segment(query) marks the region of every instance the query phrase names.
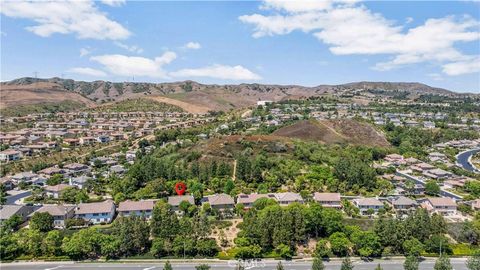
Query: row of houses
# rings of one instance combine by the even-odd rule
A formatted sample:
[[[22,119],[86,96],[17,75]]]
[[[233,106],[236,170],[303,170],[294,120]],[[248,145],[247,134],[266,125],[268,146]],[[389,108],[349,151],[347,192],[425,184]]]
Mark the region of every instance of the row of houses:
[[[134,215],[150,219],[157,200],[145,200],[135,201],[127,200],[119,203],[117,207],[113,201],[107,200],[102,202],[86,203],[81,203],[77,205],[68,205],[46,204],[39,207],[20,205],[6,205],[0,206],[0,221],[4,221],[14,215],[18,215],[27,221],[35,212],[42,213],[46,212],[54,216],[54,225],[58,228],[64,228],[66,220],[75,218],[82,219],[87,223],[92,224],[109,223],[113,221],[116,215],[128,217]],[[413,200],[405,196],[386,198],[355,198],[350,201],[358,208],[361,215],[372,215],[389,205],[398,213],[405,213],[420,207],[424,208],[430,213],[436,213],[446,216],[456,215],[457,205],[455,201],[449,198],[427,198],[419,200]],[[237,204],[242,204],[245,210],[251,208],[258,199],[267,198],[277,201],[282,207],[295,203],[304,203],[304,199],[298,193],[286,192],[284,193],[254,194],[239,194],[235,203],[234,198],[226,194],[217,194],[203,197],[200,201],[201,205],[209,204],[211,208],[220,211],[233,211]],[[342,196],[338,193],[317,193],[313,194],[313,200],[325,207],[342,210]],[[183,202],[194,205],[196,200],[190,195],[168,197],[167,202],[177,214],[182,215],[181,206]],[[471,202],[472,209],[480,212],[480,199]]]

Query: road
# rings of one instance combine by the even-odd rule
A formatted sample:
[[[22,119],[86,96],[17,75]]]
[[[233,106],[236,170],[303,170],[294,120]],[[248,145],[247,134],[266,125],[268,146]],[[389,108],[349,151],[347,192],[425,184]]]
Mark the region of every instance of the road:
[[[117,269],[126,270],[163,270],[163,263],[143,263],[138,262],[116,263],[84,263],[58,262],[46,263],[18,263],[0,264],[1,270],[21,270],[25,269],[32,270],[111,270]],[[357,259],[353,261],[355,270],[374,270],[379,262],[384,270],[403,270],[403,260],[396,259],[392,260],[378,260],[370,262],[365,262]],[[275,270],[279,261],[269,260],[263,261],[255,261],[245,265],[245,269],[252,269]],[[303,261],[282,261],[285,270],[307,270],[311,269],[311,262]],[[236,262],[232,261],[216,261],[207,263],[212,270],[229,269],[235,269]],[[196,265],[202,264],[200,262],[172,262],[173,270],[194,270]],[[451,262],[454,270],[468,270],[465,265],[466,259],[460,258],[452,258]],[[428,259],[420,263],[420,270],[433,270],[435,259]],[[337,260],[336,261],[324,262],[327,270],[340,270],[341,261]]]
[[[466,151],[465,151],[457,155],[457,164],[464,168],[464,169],[472,172],[476,172],[477,171],[475,167],[471,164],[470,160],[471,156],[478,152],[480,152],[480,149],[474,149]]]

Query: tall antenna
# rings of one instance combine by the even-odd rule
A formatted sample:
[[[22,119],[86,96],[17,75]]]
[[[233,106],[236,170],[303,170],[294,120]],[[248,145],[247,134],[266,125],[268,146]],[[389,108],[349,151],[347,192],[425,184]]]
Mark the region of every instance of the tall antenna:
[[[38,87],[38,72],[36,71],[34,71],[34,76],[35,78],[34,85],[37,89]]]

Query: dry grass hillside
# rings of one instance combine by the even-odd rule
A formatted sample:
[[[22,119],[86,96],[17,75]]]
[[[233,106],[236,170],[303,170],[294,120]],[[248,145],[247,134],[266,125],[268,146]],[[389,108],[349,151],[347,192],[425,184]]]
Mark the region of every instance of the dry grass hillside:
[[[73,92],[67,91],[55,84],[47,82],[40,82],[36,84],[22,85],[6,85],[2,84],[0,87],[0,108],[4,108],[22,105],[28,105],[42,103],[55,103],[65,101],[73,101],[85,104],[86,107],[90,107],[95,106],[95,102],[77,93]]]
[[[374,95],[388,95],[409,92],[404,95],[407,99],[412,95],[427,94],[458,95],[447,90],[416,83],[361,82],[339,85],[321,85],[313,87],[308,87],[293,85],[238,84],[234,85],[201,84],[193,81],[187,81],[164,83],[122,82],[96,81],[89,82],[58,78],[42,79],[28,78],[28,77],[0,83],[2,94],[1,98],[3,106],[10,106],[14,104],[35,104],[45,102],[55,102],[65,100],[76,100],[89,106],[99,104],[122,101],[127,99],[148,98],[180,107],[184,110],[192,113],[223,110],[223,111],[255,105],[258,100],[265,100],[278,101],[292,99],[300,99],[337,93],[341,94],[362,91],[367,91]]]
[[[321,142],[328,144],[345,143],[359,144],[384,147],[389,145],[389,144],[384,135],[370,125],[366,123],[348,119],[344,119],[342,120],[324,120],[320,121],[312,120],[306,120],[298,122],[292,125],[281,128],[275,131],[272,135],[290,138],[297,139]]]

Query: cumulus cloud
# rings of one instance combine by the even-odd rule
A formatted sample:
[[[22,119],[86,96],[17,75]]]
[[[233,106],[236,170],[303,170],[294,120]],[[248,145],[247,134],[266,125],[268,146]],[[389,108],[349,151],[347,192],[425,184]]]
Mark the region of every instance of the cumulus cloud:
[[[311,34],[320,41],[328,45],[331,52],[336,55],[350,55],[354,54],[373,55],[391,55],[391,60],[377,64],[373,67],[378,70],[389,70],[397,67],[416,63],[429,62],[442,64],[457,63],[465,68],[471,64],[468,60],[474,56],[464,54],[453,45],[463,42],[472,42],[480,40],[479,21],[469,16],[456,17],[452,16],[436,19],[427,19],[424,24],[408,29],[387,19],[381,14],[373,12],[364,6],[353,1],[338,1],[334,0],[322,1],[285,1],[267,0],[259,7],[263,10],[273,11],[273,14],[266,15],[258,14],[244,15],[239,17],[240,21],[254,26],[253,37],[258,38],[266,36],[283,35],[296,31],[300,31]],[[448,75],[456,72],[447,72],[448,68],[442,68]],[[471,68],[467,70],[475,70]]]
[[[205,77],[218,79],[229,80],[259,80],[262,78],[260,76],[247,69],[240,65],[234,66],[222,65],[217,64],[213,65],[199,68],[195,68],[183,69],[169,73],[173,77],[181,77],[185,78],[196,77]]]
[[[100,70],[95,69],[87,67],[77,67],[67,70],[72,73],[73,73],[95,77],[103,77],[107,75],[106,73]]]
[[[480,73],[480,57],[478,56],[476,57],[471,57],[462,61],[461,61],[450,63],[443,65],[443,72],[447,74],[448,75],[455,76],[464,74],[475,73]]]
[[[2,6],[0,12],[6,16],[10,17],[28,19],[34,21],[36,25],[26,27],[26,29],[39,36],[46,37],[56,33],[65,34],[74,34],[81,39],[119,40],[128,38],[131,33],[119,23],[108,18],[107,15],[99,10],[93,1],[72,1],[61,0],[57,1],[2,1]]]
[[[136,45],[129,46],[129,45],[116,41],[117,42],[114,42],[115,45],[126,50],[134,53],[141,54],[143,51],[144,50],[140,47]]]
[[[119,54],[94,56],[90,58],[93,61],[100,63],[111,74],[123,76],[143,76],[157,78],[168,78],[167,72],[163,68],[163,66],[170,63],[177,57],[175,53],[168,51],[162,55],[153,59],[143,57],[139,57],[120,55]]]
[[[193,50],[199,49],[201,48],[201,44],[197,42],[189,42],[183,46],[183,48],[190,49],[195,49]]]

